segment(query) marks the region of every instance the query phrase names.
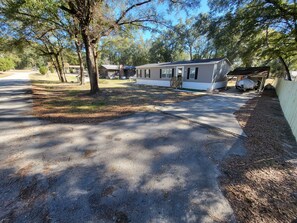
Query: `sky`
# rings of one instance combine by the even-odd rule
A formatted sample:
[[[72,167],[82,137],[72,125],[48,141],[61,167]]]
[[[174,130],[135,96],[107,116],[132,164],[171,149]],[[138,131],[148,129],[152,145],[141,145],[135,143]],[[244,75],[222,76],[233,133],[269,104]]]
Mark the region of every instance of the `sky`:
[[[196,16],[201,13],[205,13],[209,12],[209,8],[207,4],[207,0],[201,0],[201,3],[199,8],[191,10],[187,16],[187,13],[185,11],[175,12],[165,17],[167,19],[171,20],[173,25],[177,24],[178,23],[180,19],[184,21],[187,17],[191,17]],[[144,31],[143,34],[143,38],[146,40],[151,38],[153,34],[152,33],[148,31]],[[164,6],[162,7],[161,5],[160,10],[165,12],[166,10]],[[166,13],[167,15],[167,12]]]

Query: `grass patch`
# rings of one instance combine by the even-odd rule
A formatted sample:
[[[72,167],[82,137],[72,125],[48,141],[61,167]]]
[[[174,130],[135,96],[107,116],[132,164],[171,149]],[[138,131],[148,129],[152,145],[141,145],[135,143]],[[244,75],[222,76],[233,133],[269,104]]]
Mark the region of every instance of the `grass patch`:
[[[136,85],[128,80],[109,80],[105,79],[99,80],[100,94],[95,97],[88,95],[89,89],[89,83],[83,86],[78,84],[75,75],[67,75],[68,83],[60,83],[56,75],[52,74],[47,76],[45,75],[32,74],[31,78],[33,86],[34,110],[34,114],[38,117],[56,122],[67,122],[76,123],[87,122],[94,123],[141,111],[153,111],[155,105],[167,104],[195,98],[198,95],[190,92],[177,92],[170,88],[154,87],[150,86]]]

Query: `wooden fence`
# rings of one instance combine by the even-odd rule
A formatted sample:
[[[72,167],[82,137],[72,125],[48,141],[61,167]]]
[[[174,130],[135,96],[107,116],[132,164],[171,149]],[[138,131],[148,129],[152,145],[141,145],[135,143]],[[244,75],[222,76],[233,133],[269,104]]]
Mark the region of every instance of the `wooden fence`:
[[[288,81],[283,79],[279,79],[277,80],[276,81],[276,91],[278,95],[283,112],[291,128],[296,140],[297,140],[297,81]]]

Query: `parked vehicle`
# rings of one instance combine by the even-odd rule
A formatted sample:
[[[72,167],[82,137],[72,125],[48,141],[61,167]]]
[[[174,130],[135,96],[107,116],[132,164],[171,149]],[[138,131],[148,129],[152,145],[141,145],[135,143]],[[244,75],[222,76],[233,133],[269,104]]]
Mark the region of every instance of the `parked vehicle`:
[[[112,73],[114,74],[110,74],[106,77],[109,79],[119,79],[119,74],[117,73]]]
[[[134,76],[130,76],[129,79],[131,81],[136,81],[136,77],[137,78],[135,74]]]
[[[248,78],[245,78],[241,80],[236,82],[236,89],[243,91],[257,89],[259,84],[259,83],[252,80]]]

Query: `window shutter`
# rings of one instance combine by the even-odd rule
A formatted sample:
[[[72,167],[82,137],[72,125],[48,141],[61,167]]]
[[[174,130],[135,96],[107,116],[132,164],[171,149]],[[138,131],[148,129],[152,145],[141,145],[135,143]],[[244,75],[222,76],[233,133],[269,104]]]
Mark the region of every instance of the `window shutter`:
[[[140,76],[142,79],[142,70],[140,70]]]
[[[176,69],[172,68],[172,77],[174,77],[174,70]]]
[[[160,69],[160,80],[162,77],[162,69]]]
[[[188,68],[187,75],[187,79],[189,79],[190,72],[190,68]]]
[[[149,68],[149,79],[151,77],[151,73]]]
[[[195,72],[195,79],[197,79],[198,75],[198,67],[196,67]]]

